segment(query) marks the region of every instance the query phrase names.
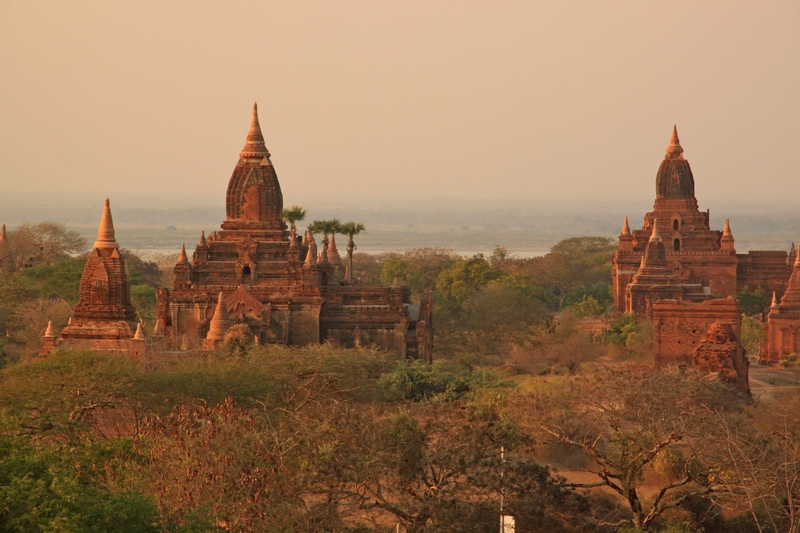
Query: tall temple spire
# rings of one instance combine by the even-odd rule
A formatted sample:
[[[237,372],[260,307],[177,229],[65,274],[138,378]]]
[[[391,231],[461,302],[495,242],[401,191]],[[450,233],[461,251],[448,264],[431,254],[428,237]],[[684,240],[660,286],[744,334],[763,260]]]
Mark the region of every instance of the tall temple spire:
[[[725,223],[723,230],[723,237],[732,237],[732,234],[730,226],[729,219],[726,218]]]
[[[626,236],[632,235],[631,234],[631,232],[627,216],[625,216],[623,225],[621,235]]]
[[[180,254],[178,259],[178,263],[188,263],[188,259],[185,248],[185,244],[182,244],[182,246]]]
[[[201,235],[200,240],[198,244],[199,247],[207,247],[207,241],[204,232],[204,230],[201,230]]]
[[[682,159],[683,148],[681,147],[677,131],[676,125],[674,125],[671,136],[670,143],[666,150],[667,158],[672,159]]]
[[[257,104],[254,103],[249,131],[248,132],[245,145],[239,155],[244,158],[264,158],[269,159],[270,155],[266,147],[258,119]]]
[[[0,230],[0,248],[8,244],[8,240],[6,232],[6,228],[5,224],[2,224],[2,228]]]
[[[111,212],[109,199],[106,197],[104,204],[104,208],[99,228],[97,241],[94,244],[93,248],[119,248],[119,246],[115,239],[115,234]]]
[[[653,231],[649,240],[652,242],[655,241],[661,241],[661,237],[659,232],[658,229],[658,223],[657,219],[654,219],[653,224]]]

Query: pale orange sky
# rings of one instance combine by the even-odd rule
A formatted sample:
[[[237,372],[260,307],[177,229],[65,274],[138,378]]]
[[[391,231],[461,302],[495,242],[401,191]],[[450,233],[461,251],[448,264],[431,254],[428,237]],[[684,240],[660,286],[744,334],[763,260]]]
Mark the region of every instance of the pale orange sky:
[[[252,102],[258,101],[262,128],[288,204],[339,201],[399,203],[424,197],[454,202],[509,198],[517,202],[573,198],[580,201],[621,199],[653,203],[655,174],[675,122],[686,154],[693,167],[701,209],[720,201],[800,203],[800,0],[787,1],[480,1],[326,2],[4,1],[0,4],[0,193],[75,190],[124,204],[127,195],[162,195],[179,203],[181,190],[195,190],[195,197],[219,204],[246,134]]]

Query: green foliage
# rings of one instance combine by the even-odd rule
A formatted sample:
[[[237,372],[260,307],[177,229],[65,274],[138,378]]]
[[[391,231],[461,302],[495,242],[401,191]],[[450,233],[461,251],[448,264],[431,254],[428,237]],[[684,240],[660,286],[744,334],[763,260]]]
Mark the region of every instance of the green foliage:
[[[761,321],[745,313],[742,317],[742,323],[741,342],[748,355],[755,356],[759,354],[761,347],[766,335],[765,326]]]
[[[437,295],[445,305],[455,305],[463,303],[469,295],[487,286],[489,282],[500,277],[500,273],[492,267],[482,254],[477,254],[471,258],[457,260],[451,267],[444,270],[439,274],[436,283]]]
[[[434,247],[408,249],[403,255],[389,254],[385,260],[380,276],[381,284],[390,286],[395,278],[408,283],[413,295],[418,296],[428,289],[433,289],[436,285],[438,277],[442,271],[449,268],[460,258],[452,251],[444,248]]]
[[[624,313],[610,323],[606,336],[607,342],[622,347],[626,346],[629,338],[636,330],[636,318],[634,313]]]
[[[591,295],[601,303],[607,302],[611,297],[609,289],[611,282],[611,257],[617,246],[613,239],[602,237],[576,237],[561,241],[552,247],[550,253],[542,257],[531,259],[525,269],[527,273],[537,279],[544,287],[548,305],[552,308],[560,310],[565,306],[580,301],[584,296]]]
[[[61,298],[74,305],[78,301],[80,280],[86,261],[85,257],[66,259],[49,265],[43,264],[19,271],[6,280],[10,290],[9,301],[20,302],[38,297],[47,298]]]
[[[36,443],[29,438],[0,438],[0,527],[7,532],[64,532],[155,533],[160,531],[158,515],[153,500],[139,493],[121,490],[114,493],[102,484],[100,475],[108,464],[104,455],[118,453],[113,442],[108,446],[56,448]]]
[[[139,284],[135,285],[131,285],[130,290],[131,303],[136,311],[140,320],[147,322],[155,320],[156,300],[156,289],[150,285],[146,284]]]
[[[339,228],[339,233],[348,236],[351,241],[355,235],[356,236],[366,229],[364,223],[358,223],[350,221],[345,223],[341,224]]]
[[[580,301],[572,305],[572,308],[578,317],[596,317],[601,315],[606,310],[605,306],[601,305],[599,301],[590,295],[587,295]]]
[[[478,389],[491,388],[504,388],[513,387],[514,383],[504,378],[494,371],[487,369],[472,369],[449,361],[439,360],[430,364],[420,361],[400,361],[391,372],[382,375],[377,383],[383,397],[390,401],[399,401],[403,400],[418,401],[433,400],[441,402],[454,401],[469,395]]]
[[[284,208],[282,214],[283,220],[289,223],[291,227],[295,227],[297,222],[301,221],[305,218],[306,214],[306,210],[302,207],[298,205],[294,205],[289,208]]]
[[[763,313],[768,303],[768,296],[763,289],[751,291],[746,285],[743,290],[736,294],[736,298],[743,306],[745,315],[751,316]]]

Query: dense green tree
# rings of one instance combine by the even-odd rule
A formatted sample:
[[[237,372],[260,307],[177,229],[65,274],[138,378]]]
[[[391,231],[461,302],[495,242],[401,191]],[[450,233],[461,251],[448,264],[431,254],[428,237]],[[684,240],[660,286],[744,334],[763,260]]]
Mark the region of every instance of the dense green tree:
[[[436,287],[437,295],[444,304],[450,306],[462,304],[469,296],[485,287],[492,281],[500,277],[500,272],[493,268],[481,253],[468,259],[459,259],[450,267],[441,271],[436,281]]]
[[[752,292],[747,285],[741,291],[737,293],[736,298],[744,308],[744,315],[751,316],[762,314],[768,305],[768,296],[764,290],[760,289]]]
[[[296,234],[296,223],[302,221],[306,215],[306,210],[302,207],[298,205],[294,205],[289,208],[284,208],[282,213],[284,221],[290,223],[290,242],[293,242]]]

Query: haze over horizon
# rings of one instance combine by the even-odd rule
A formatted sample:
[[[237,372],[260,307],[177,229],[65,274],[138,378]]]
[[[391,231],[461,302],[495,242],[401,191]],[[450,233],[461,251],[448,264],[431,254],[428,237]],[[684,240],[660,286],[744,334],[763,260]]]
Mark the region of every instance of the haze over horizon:
[[[4,2],[0,7],[0,186],[7,205],[23,206],[33,198],[58,204],[110,196],[117,207],[219,205],[245,137],[253,101],[257,101],[263,131],[288,204],[357,205],[390,209],[449,209],[482,205],[581,210],[581,206],[652,206],[655,175],[675,122],[695,176],[700,209],[730,206],[793,210],[800,188],[794,156],[800,135],[800,1],[696,2],[677,0],[668,4],[627,1],[608,3],[554,3],[408,2],[402,4],[345,2],[315,4],[240,2],[235,4],[83,1],[75,3]]]

